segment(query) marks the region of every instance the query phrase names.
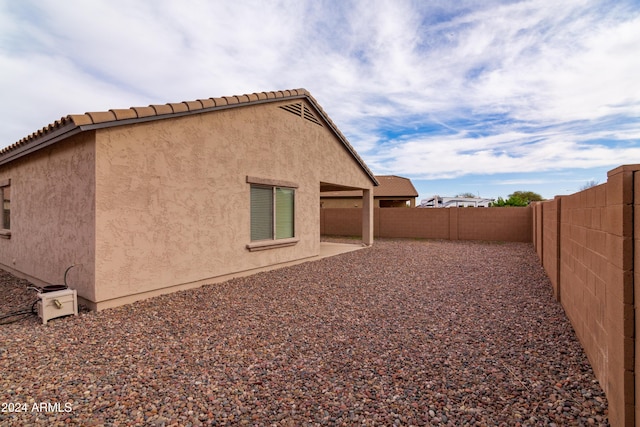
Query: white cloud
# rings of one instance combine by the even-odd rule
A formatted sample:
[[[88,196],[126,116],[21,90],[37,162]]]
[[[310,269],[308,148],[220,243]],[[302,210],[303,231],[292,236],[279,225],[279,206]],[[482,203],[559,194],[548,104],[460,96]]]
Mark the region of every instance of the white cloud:
[[[587,144],[566,139],[563,135],[546,134],[541,141],[535,141],[543,135],[537,135],[534,140],[530,135],[513,133],[476,138],[469,138],[462,134],[446,137],[412,139],[379,151],[375,155],[371,155],[371,163],[384,173],[392,173],[396,170],[402,170],[408,175],[418,179],[455,178],[471,174],[516,173],[553,171],[565,169],[605,167],[629,163],[629,159],[640,159],[640,147],[636,146],[612,148],[599,144]]]
[[[0,145],[8,145],[66,114],[259,91],[307,87],[376,172],[430,178],[557,169],[613,166],[640,158],[640,55],[640,8],[632,1],[582,0],[469,1],[318,1],[314,2],[241,0],[233,2],[197,0],[187,1],[69,0],[63,8],[54,0],[0,2],[0,92],[11,101],[0,104],[0,112],[7,122],[0,131]]]

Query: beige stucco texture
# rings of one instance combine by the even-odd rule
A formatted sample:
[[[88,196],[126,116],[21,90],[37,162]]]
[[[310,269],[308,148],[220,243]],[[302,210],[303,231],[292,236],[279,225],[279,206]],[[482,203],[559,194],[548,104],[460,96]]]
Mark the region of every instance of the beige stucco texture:
[[[322,126],[278,107],[293,102],[287,100],[129,125],[110,127],[96,131],[95,228],[95,290],[92,300],[99,307],[119,304],[118,299],[140,299],[151,293],[193,283],[203,283],[220,276],[318,255],[320,251],[320,182],[326,182],[354,188],[370,189],[374,184],[326,123]],[[295,245],[250,252],[246,247],[250,242],[250,187],[247,177],[295,183],[295,237],[299,240]]]
[[[63,283],[65,270],[72,265],[76,265],[68,273],[68,285],[89,300],[95,300],[94,279],[94,257],[95,237],[94,218],[95,210],[94,191],[95,185],[93,132],[85,132],[3,166],[0,171],[0,179],[11,179],[11,236],[7,239],[0,239],[0,268],[19,274],[37,285]]]

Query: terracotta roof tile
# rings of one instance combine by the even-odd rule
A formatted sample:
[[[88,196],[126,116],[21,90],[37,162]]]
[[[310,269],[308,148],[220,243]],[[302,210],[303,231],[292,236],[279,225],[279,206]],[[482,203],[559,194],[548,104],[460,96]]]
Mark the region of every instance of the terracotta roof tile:
[[[70,120],[77,126],[81,126],[90,124],[94,124],[90,116],[86,114],[79,114],[77,115],[68,115],[66,118]]]
[[[215,102],[216,106],[221,106],[228,105],[226,98],[220,97],[218,98],[213,98],[211,99]]]
[[[128,109],[112,109],[108,111],[111,111],[115,116],[117,121],[118,120],[122,120],[136,118],[138,117],[137,113],[134,109],[130,108]]]
[[[55,121],[55,122],[43,128],[38,130],[14,143],[4,148],[0,149],[0,156],[15,150],[28,144],[32,141],[36,139],[40,138],[52,133],[59,129],[70,125],[74,125],[73,116],[67,116]],[[91,121],[89,116],[86,121]]]
[[[197,100],[195,101],[186,101],[185,100],[184,105],[185,103],[189,111],[195,111],[203,109],[203,104],[201,101]]]
[[[95,125],[104,126],[117,125],[120,120],[149,120],[156,116],[168,116],[174,114],[192,112],[196,113],[200,110],[235,105],[249,104],[253,102],[280,99],[291,97],[305,97],[322,116],[347,149],[354,157],[377,186],[377,181],[369,169],[334,123],[307,90],[302,88],[289,90],[264,92],[204,99],[193,101],[160,105],[156,104],[145,107],[132,107],[128,109],[113,109],[108,111],[69,115],[23,138],[19,141],[0,150],[0,162],[4,155],[37,140],[52,137],[59,137],[60,133],[55,131],[63,128],[64,133],[80,127],[87,127]]]
[[[170,103],[166,104],[169,105],[172,109],[174,114],[175,113],[185,112],[189,111],[189,109],[187,105],[183,102],[181,103]]]
[[[225,96],[221,98],[223,98],[226,100],[228,105],[236,104],[239,103],[238,98],[235,96]]]
[[[202,104],[202,108],[208,108],[215,107],[215,102],[210,98],[206,99],[199,99],[198,101]]]
[[[108,122],[117,120],[116,116],[115,115],[112,111],[107,111],[103,112],[88,112],[85,114],[90,116],[94,124]]]
[[[153,107],[149,106],[147,107],[133,107],[130,109],[134,110],[139,118],[154,116],[156,115],[156,111]]]
[[[174,112],[173,111],[172,107],[168,104],[161,105],[159,104],[155,104],[150,106],[156,111],[156,115],[172,114]]]

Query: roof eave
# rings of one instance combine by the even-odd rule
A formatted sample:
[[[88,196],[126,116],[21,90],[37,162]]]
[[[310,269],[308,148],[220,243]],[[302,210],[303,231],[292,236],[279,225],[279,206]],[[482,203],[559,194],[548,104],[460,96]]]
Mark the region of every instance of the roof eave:
[[[342,143],[343,145],[369,177],[375,187],[380,185],[372,172],[360,157],[345,137],[317,103],[313,97],[308,93],[287,96],[280,98],[261,99],[252,101],[245,105],[255,105],[285,100],[298,99],[306,99],[313,107]],[[172,118],[190,115],[210,112],[239,107],[246,104],[230,104],[203,108],[193,111],[186,111],[178,113],[171,113],[138,118],[125,119],[100,123],[93,123],[79,126],[83,130],[92,130],[105,128],[115,126],[140,123],[163,119],[164,118]]]
[[[72,122],[68,122],[68,123],[46,134],[12,150],[8,151],[0,156],[0,165],[3,165],[34,152],[42,149],[82,132],[84,130]]]
[[[326,124],[330,127],[333,132],[340,140],[348,151],[366,173],[374,185],[375,186],[381,185],[372,172],[357,153],[342,133],[328,116],[309,92],[305,91],[306,93],[297,98],[306,98],[312,105],[317,112],[317,113],[321,115]]]
[[[308,101],[370,179],[374,186],[380,186],[378,181],[363,160],[309,92],[304,88],[284,91],[255,93],[247,95],[233,96],[162,105],[151,105],[147,107],[135,107],[123,110],[110,110],[105,112],[70,115],[55,124],[43,129],[44,133],[40,136],[35,134],[33,138],[22,143],[17,143],[18,147],[6,151],[0,155],[0,165],[9,162],[62,140],[80,132],[118,126],[134,124],[204,113],[245,106],[262,104],[295,99],[304,99]],[[142,113],[143,108],[150,111]],[[55,130],[49,131],[53,126]]]

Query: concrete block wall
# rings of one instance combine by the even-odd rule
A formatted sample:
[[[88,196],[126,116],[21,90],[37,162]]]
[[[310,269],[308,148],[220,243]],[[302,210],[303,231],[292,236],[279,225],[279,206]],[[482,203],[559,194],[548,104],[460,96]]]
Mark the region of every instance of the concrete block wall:
[[[362,208],[325,208],[320,210],[320,231],[321,235],[359,236],[362,234]]]
[[[435,209],[430,215],[425,216],[423,211],[428,209],[408,208],[382,208],[374,210],[374,217],[376,218],[374,230],[375,237],[390,238],[416,238],[449,239],[451,232],[451,223],[449,214],[443,209]]]
[[[435,209],[401,208],[375,208],[374,213],[374,236],[382,238],[412,238],[460,240],[512,241],[531,242],[532,216],[532,208],[457,208]],[[358,236],[361,232],[361,209],[351,209],[325,208],[321,210],[321,234],[330,235]]]
[[[532,235],[537,252],[554,288],[554,294],[561,303],[591,363],[595,373],[608,398],[610,424],[616,426],[633,426],[640,417],[638,401],[640,382],[635,379],[638,349],[635,338],[635,330],[640,324],[636,315],[634,286],[636,273],[634,250],[639,244],[635,229],[640,226],[640,218],[634,221],[634,206],[640,204],[640,194],[636,195],[634,188],[640,189],[640,165],[625,165],[609,171],[607,183],[567,196],[557,196],[554,200],[538,203],[533,206],[534,216]]]
[[[559,246],[561,201],[561,197],[556,197],[552,202],[537,205],[540,207],[540,229],[539,233],[541,244],[539,254],[552,285],[554,295],[559,302],[561,299],[559,284],[560,278],[559,254],[561,250]],[[545,248],[543,253],[542,248]]]
[[[531,242],[532,210],[527,208],[503,207],[505,208],[453,208],[451,215],[457,212],[458,222],[458,233],[457,238],[461,240],[481,240],[508,241]]]
[[[640,305],[640,289],[636,292],[636,284],[640,285],[640,173],[634,173],[633,184],[634,191],[632,220],[633,222],[633,274],[632,278],[633,284],[633,301],[634,331],[640,331],[640,314],[637,309]],[[634,402],[635,406],[634,410],[635,418],[640,424],[640,375],[634,375]],[[640,342],[634,335],[634,360],[633,362],[634,374],[640,373]],[[634,267],[638,265],[638,270]]]

